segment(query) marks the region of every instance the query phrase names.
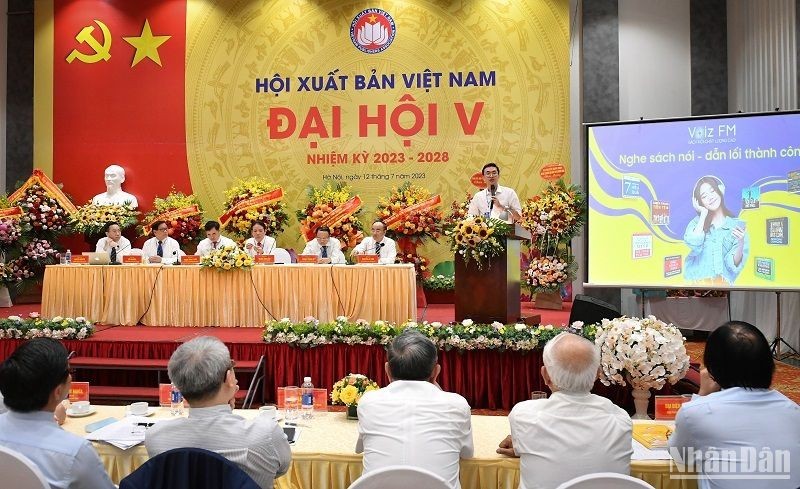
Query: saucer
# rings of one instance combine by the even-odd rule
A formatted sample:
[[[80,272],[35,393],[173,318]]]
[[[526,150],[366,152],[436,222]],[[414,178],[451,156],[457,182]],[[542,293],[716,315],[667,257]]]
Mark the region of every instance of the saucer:
[[[145,414],[135,414],[131,413],[129,409],[126,406],[126,416],[141,416],[148,417],[154,415],[159,408],[155,407],[148,407],[147,413]]]
[[[76,418],[85,417],[93,414],[97,411],[95,407],[94,406],[90,406],[89,410],[85,412],[80,413],[76,413],[72,408],[68,408],[66,411],[67,416]]]

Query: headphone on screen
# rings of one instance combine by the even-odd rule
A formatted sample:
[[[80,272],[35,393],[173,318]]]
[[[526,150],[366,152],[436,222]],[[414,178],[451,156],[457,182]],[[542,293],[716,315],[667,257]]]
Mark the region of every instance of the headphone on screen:
[[[702,180],[707,178],[715,180],[717,183],[718,188],[721,195],[724,196],[725,192],[725,184],[717,177],[713,175],[704,175],[699,178],[696,182],[693,189],[692,195],[694,196],[697,192]]]

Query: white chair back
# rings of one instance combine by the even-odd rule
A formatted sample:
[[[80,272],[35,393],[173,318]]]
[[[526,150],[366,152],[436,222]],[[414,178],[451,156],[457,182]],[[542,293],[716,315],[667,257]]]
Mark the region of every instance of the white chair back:
[[[31,461],[26,457],[18,452],[5,447],[0,446],[0,474],[2,474],[3,483],[3,487],[18,489],[50,489],[49,483],[39,468]]]
[[[628,475],[607,472],[609,473],[595,473],[577,477],[560,485],[557,489],[655,489],[653,486],[644,481]]]
[[[290,264],[292,263],[291,256],[288,251],[282,248],[274,248],[271,253],[275,258],[275,263],[279,263]]]
[[[447,481],[438,475],[424,469],[410,466],[401,466],[390,466],[375,470],[363,475],[348,487],[351,489],[407,489],[411,488],[428,489],[448,489]]]

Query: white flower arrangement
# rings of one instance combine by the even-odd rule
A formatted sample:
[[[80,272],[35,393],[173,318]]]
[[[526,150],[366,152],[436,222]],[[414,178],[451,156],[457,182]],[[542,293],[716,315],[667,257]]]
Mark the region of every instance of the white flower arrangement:
[[[617,384],[625,386],[629,383],[636,389],[661,389],[667,382],[674,384],[686,375],[689,365],[689,360],[684,343],[685,339],[678,328],[657,319],[653,315],[643,319],[623,317],[611,320],[604,319],[596,330],[595,342],[601,349],[601,370],[600,381],[606,385]]]
[[[48,319],[42,318],[36,313],[31,313],[27,319],[19,316],[10,316],[4,319],[0,319],[0,339],[28,339],[44,337],[58,339],[84,339],[92,335],[95,330],[94,323],[82,317],[72,318],[65,318],[58,316]]]

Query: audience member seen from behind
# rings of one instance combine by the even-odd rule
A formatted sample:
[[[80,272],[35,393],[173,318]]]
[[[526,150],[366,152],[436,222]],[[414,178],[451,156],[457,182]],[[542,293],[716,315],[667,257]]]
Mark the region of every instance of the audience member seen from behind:
[[[754,326],[746,322],[732,321],[721,326],[709,335],[705,348],[699,395],[695,396],[678,411],[675,431],[669,440],[670,451],[674,459],[690,464],[703,476],[698,483],[701,489],[748,489],[758,487],[797,489],[800,484],[800,406],[782,394],[770,388],[775,368],[769,345],[763,333]],[[772,466],[770,470],[762,470],[768,462]]]
[[[55,412],[63,409],[63,402],[69,394],[71,378],[67,351],[59,341],[48,338],[37,338],[21,344],[0,366],[0,388],[8,411],[0,416],[0,445],[18,452],[30,459],[42,472],[53,489],[98,489],[115,488],[90,441],[61,429],[54,420]]]
[[[181,345],[172,355],[168,364],[169,377],[191,407],[188,417],[157,424],[146,432],[145,445],[151,457],[174,448],[187,447],[200,448],[216,452],[239,466],[263,489],[273,488],[274,478],[285,473],[291,460],[290,448],[282,430],[272,417],[262,415],[250,420],[232,413],[234,398],[238,388],[233,362],[226,346],[218,338],[205,336],[196,338]]]
[[[597,472],[609,472],[629,474],[632,451],[632,424],[630,416],[608,399],[591,393],[600,367],[600,351],[592,342],[575,334],[565,332],[560,334],[546,344],[543,354],[542,377],[552,392],[550,398],[524,401],[515,405],[509,416],[511,435],[501,442],[498,453],[520,457],[520,489],[552,489],[576,477]]]
[[[417,331],[409,329],[397,336],[387,348],[386,372],[391,382],[386,388],[366,393],[358,403],[358,423],[359,435],[356,452],[363,452],[363,473],[393,465],[410,465],[431,471],[445,479],[451,488],[459,489],[459,460],[473,456],[473,447],[470,406],[461,395],[442,391],[436,382],[441,369],[438,363],[436,346],[427,338]]]

